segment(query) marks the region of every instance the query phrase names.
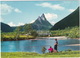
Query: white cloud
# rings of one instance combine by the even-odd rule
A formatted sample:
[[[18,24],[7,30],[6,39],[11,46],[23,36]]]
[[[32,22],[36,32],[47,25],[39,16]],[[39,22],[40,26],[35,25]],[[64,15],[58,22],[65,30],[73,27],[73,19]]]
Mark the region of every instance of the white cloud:
[[[1,7],[0,12],[3,16],[4,15],[9,13],[12,12],[13,8],[10,6],[6,4],[0,4],[0,9]]]
[[[7,4],[0,4],[0,13],[1,15],[5,15],[11,13],[13,11],[18,12],[16,13],[21,13],[21,11],[17,8],[15,8]]]
[[[20,26],[25,24],[20,22],[17,24],[17,25],[12,22],[9,22],[8,25],[11,26]]]
[[[46,2],[45,3],[37,4],[36,3],[37,6],[46,7],[50,8],[54,10],[63,10],[66,9],[59,4],[54,4],[54,5],[50,3]]]
[[[3,22],[4,20],[1,16],[0,18],[0,22]]]
[[[11,26],[15,26],[17,25],[13,24],[13,22],[9,22],[8,25]]]
[[[46,13],[45,16],[47,19],[48,20],[57,19],[58,17],[58,15],[53,13]]]
[[[25,24],[20,22],[19,21],[18,26],[23,25]]]
[[[33,20],[29,23],[31,23],[35,22],[35,20]]]
[[[69,9],[70,12],[72,12],[76,9]]]
[[[54,22],[49,22],[53,25],[56,23]]]
[[[15,12],[20,13],[22,12],[20,10],[16,8],[17,9],[14,9]]]

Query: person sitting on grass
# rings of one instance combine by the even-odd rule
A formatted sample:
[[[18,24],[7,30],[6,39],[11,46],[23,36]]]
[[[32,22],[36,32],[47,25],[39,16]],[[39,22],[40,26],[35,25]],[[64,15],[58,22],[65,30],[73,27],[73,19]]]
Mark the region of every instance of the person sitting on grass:
[[[49,50],[48,48],[50,54],[51,53],[53,52],[53,48],[50,46]]]

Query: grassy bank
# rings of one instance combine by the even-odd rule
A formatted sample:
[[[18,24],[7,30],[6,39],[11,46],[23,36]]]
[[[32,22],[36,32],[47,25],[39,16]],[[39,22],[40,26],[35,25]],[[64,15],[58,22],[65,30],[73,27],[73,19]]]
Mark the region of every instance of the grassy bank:
[[[35,39],[35,37],[31,35],[21,34],[23,33],[17,34],[15,33],[17,32],[13,32],[3,33],[2,31],[1,36],[1,41],[6,41],[19,40],[26,40],[31,39]]]
[[[47,57],[80,57],[80,53],[79,55],[80,51],[61,51],[63,52],[53,53],[49,53],[41,54],[30,52],[1,52],[1,58],[24,58],[29,57],[27,58],[32,57],[30,58],[39,57],[44,57],[42,58]]]
[[[3,41],[7,41],[18,40],[23,40],[34,39],[34,37],[29,35],[20,35],[17,37],[16,37],[13,35],[9,36],[11,35],[4,35],[4,37],[0,39]]]
[[[77,26],[73,27],[70,27],[66,28],[63,30],[57,30],[51,31],[51,35],[52,34],[51,36],[64,36],[71,38],[79,38],[80,37],[79,34],[79,27]]]

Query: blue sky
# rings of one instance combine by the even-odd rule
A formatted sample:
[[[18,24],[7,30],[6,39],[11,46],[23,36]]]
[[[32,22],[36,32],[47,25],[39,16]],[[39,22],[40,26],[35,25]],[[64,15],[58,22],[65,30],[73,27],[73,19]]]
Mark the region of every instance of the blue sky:
[[[44,13],[48,21],[53,25],[57,22],[71,13],[79,6],[79,2],[77,1],[3,1],[3,3],[2,1],[0,5],[2,6],[0,6],[1,10],[0,14],[1,12],[0,16],[1,14],[1,18],[0,18],[2,22],[3,22],[11,26],[16,26],[23,25],[27,23],[31,23],[35,21],[38,17],[38,16],[42,16],[40,15]]]

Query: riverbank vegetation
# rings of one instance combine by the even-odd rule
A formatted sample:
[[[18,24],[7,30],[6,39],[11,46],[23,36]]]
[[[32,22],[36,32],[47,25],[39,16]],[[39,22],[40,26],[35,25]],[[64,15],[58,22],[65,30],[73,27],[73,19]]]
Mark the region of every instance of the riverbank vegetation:
[[[9,41],[14,40],[22,40],[31,39],[35,39],[37,36],[38,35],[36,31],[32,29],[30,24],[26,24],[24,27],[20,26],[16,28],[13,32],[1,32],[1,40],[4,41],[8,41],[11,40]]]
[[[20,32],[19,34],[16,32],[11,32],[5,33],[1,33],[1,41],[5,41],[18,40],[23,40],[34,39],[38,36],[37,35],[36,31],[31,31],[31,34],[27,34],[23,32]]]
[[[1,39],[2,41],[15,40],[24,40],[28,39],[26,40],[31,39],[35,39],[37,37],[48,37],[50,35],[51,37],[58,36],[65,36],[69,38],[79,38],[79,27],[77,26],[71,28],[71,27],[66,28],[63,30],[57,30],[51,31],[47,30],[50,32],[47,32],[49,35],[44,35],[41,36],[37,33],[40,33],[36,31],[31,28],[30,25],[26,28],[25,26],[24,31],[20,31],[22,30],[21,27],[16,28],[14,31],[15,32],[6,32],[8,33],[4,32],[1,32]],[[42,35],[44,33],[45,34],[46,32],[42,31]]]
[[[51,31],[51,35],[52,34],[51,36],[53,37],[54,36],[65,36],[71,38],[79,38],[80,37],[79,34],[79,27],[77,26],[73,27],[70,27],[66,28],[63,30],[57,30]]]
[[[1,52],[1,58],[13,58],[11,57],[16,58],[20,58],[18,57],[23,58],[29,57],[27,58],[34,57],[32,58],[37,57],[35,58],[39,57],[37,58],[41,57],[39,58],[50,57],[80,57],[80,53],[79,55],[80,51],[60,51],[62,52],[54,53],[50,53],[40,54],[32,52]]]

